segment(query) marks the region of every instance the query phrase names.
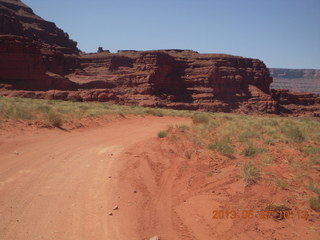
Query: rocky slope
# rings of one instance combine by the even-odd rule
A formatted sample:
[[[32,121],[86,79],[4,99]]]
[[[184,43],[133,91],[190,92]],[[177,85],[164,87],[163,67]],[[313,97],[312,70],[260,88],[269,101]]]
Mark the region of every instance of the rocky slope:
[[[0,95],[10,96],[83,101],[106,101],[121,104],[196,110],[250,113],[254,112],[265,113],[290,113],[299,114],[299,107],[295,108],[283,107],[284,99],[293,100],[288,94],[277,91],[270,92],[270,86],[272,78],[264,63],[260,60],[220,54],[202,54],[189,50],[130,51],[118,51],[118,53],[111,53],[100,48],[97,53],[90,54],[80,53],[73,40],[53,23],[46,21],[34,14],[32,10],[19,0],[0,0],[0,89]],[[316,115],[320,108],[310,108],[308,112]],[[299,100],[293,104],[304,102]],[[319,103],[314,101],[315,106]],[[301,95],[299,99],[305,98]]]
[[[300,92],[307,92],[320,94],[320,70],[312,69],[291,69],[273,68],[269,68],[270,72],[273,78],[273,82],[270,88],[279,89],[287,89],[291,91]]]

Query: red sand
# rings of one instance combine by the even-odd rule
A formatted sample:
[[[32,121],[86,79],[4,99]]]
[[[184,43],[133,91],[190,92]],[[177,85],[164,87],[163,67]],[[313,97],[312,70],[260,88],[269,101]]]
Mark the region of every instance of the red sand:
[[[275,187],[261,184],[247,187],[239,175],[239,164],[233,160],[209,158],[204,153],[201,161],[201,152],[189,160],[182,158],[181,149],[190,150],[190,146],[180,142],[172,144],[166,139],[156,138],[157,131],[164,130],[168,124],[189,124],[192,120],[180,118],[146,116],[148,117],[131,117],[96,126],[69,131],[40,129],[0,131],[0,239],[13,240],[62,239],[66,240],[93,239],[121,240],[126,239],[147,239],[158,234],[162,240],[222,239],[319,239],[319,215],[313,215],[308,220],[293,218],[282,221],[276,221],[272,219],[212,219],[212,211],[228,208],[236,209],[257,210],[265,204],[264,199],[269,198],[283,200],[287,197]],[[212,176],[208,176],[208,170],[214,168],[218,169]],[[112,210],[117,205],[120,209]]]

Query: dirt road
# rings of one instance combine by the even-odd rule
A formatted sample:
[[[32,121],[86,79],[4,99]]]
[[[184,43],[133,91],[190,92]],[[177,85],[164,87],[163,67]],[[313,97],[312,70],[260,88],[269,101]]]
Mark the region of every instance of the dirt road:
[[[102,239],[107,240],[128,239],[128,232],[124,229],[119,229],[116,213],[121,211],[125,214],[120,205],[118,210],[113,210],[114,205],[118,204],[117,199],[118,185],[115,171],[117,167],[119,154],[124,153],[130,146],[156,137],[157,132],[166,128],[168,124],[186,123],[191,120],[168,117],[159,118],[155,117],[133,117],[110,123],[103,127],[98,127],[67,132],[60,130],[41,130],[13,134],[5,133],[0,136],[0,239],[7,240],[42,240]],[[108,215],[109,211],[113,211],[113,216]]]

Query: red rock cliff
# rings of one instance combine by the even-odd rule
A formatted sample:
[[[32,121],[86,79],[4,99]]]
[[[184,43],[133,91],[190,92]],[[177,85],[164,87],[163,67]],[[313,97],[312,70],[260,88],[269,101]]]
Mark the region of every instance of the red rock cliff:
[[[32,89],[49,89],[53,88],[62,89],[73,85],[70,81],[62,76],[73,71],[79,65],[78,56],[79,51],[76,47],[77,43],[69,39],[68,35],[51,22],[46,21],[33,13],[33,11],[19,0],[0,0],[0,83],[7,83],[11,84],[13,88]]]

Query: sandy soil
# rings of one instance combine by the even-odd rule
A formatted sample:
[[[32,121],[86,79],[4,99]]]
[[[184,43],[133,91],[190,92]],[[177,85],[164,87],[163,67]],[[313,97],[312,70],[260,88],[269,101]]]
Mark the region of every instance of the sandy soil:
[[[118,157],[129,147],[142,141],[155,138],[158,131],[165,129],[168,124],[184,123],[190,120],[165,117],[161,118],[153,117],[132,117],[129,119],[125,119],[110,123],[105,126],[78,130],[69,132],[56,129],[52,130],[39,129],[32,131],[1,131],[0,144],[0,239],[9,240],[30,239],[34,240],[41,239],[47,240],[52,239],[123,239],[128,238],[132,239],[130,230],[118,228],[117,213],[127,214],[125,205],[120,204],[125,200],[120,198],[115,170],[121,162]],[[114,215],[109,217],[108,213],[113,209],[114,205],[119,205],[119,210],[114,211]],[[128,224],[138,225],[137,221]]]
[[[319,214],[311,213],[307,220],[294,217],[279,222],[271,218],[265,219],[244,219],[240,217],[235,219],[212,219],[214,210],[258,210],[265,206],[269,200],[292,203],[297,200],[272,185],[260,184],[248,187],[239,175],[241,159],[235,160],[211,157],[206,152],[194,152],[190,159],[183,158],[185,152],[193,150],[184,140],[172,142],[168,139],[160,139],[156,137],[157,132],[164,129],[171,124],[191,124],[191,119],[167,117],[130,117],[103,124],[67,131],[55,129],[34,129],[22,131],[11,128],[5,131],[0,130],[0,239],[9,240],[36,240],[40,239],[47,240],[97,239],[116,240],[131,239],[144,240],[156,235],[160,236],[161,240],[226,239],[319,239]],[[309,209],[308,206],[299,205],[294,211]],[[116,205],[119,209],[113,210]]]

